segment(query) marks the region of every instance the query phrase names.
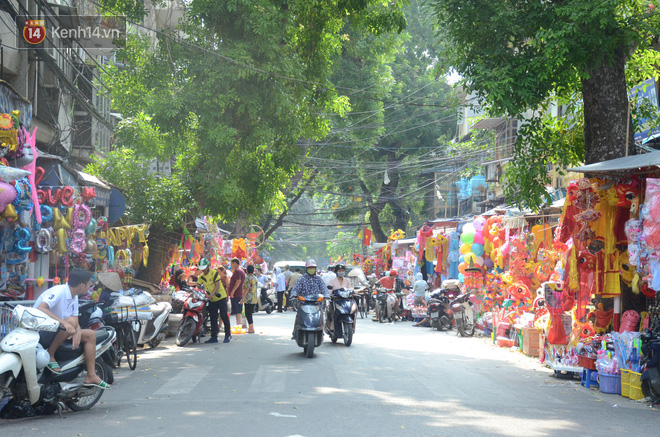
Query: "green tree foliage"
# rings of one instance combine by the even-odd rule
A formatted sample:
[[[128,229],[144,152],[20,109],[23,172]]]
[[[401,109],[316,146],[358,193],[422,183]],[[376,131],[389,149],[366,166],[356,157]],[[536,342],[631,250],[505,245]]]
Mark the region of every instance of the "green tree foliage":
[[[124,218],[127,223],[151,223],[163,228],[171,228],[179,226],[187,220],[194,218],[190,216],[189,207],[193,200],[191,193],[186,188],[179,174],[174,174],[168,178],[158,174],[149,174],[150,160],[140,158],[133,150],[126,148],[121,148],[106,155],[105,159],[96,162],[86,167],[86,171],[96,175],[101,175],[109,182],[117,186],[121,186],[124,197],[128,199],[126,212]]]
[[[317,144],[318,148],[311,157],[310,163],[324,167],[323,188],[321,192],[334,198],[337,204],[336,217],[341,221],[367,217],[373,230],[375,239],[380,242],[385,241],[388,229],[405,229],[422,214],[423,199],[427,191],[433,190],[432,171],[439,137],[451,137],[455,128],[454,112],[451,108],[451,89],[433,70],[437,55],[432,44],[433,38],[428,11],[417,1],[403,9],[410,27],[400,35],[387,35],[379,37],[365,33],[348,25],[344,31],[350,41],[338,62],[341,66],[333,79],[339,89],[360,87],[365,91],[355,96],[348,96],[352,111],[342,118],[333,118],[333,129],[328,137]],[[383,226],[380,219],[382,213],[391,218]]]
[[[627,87],[631,84],[655,75],[658,55],[652,48],[660,27],[660,17],[646,0],[604,0],[596,2],[590,0],[513,2],[506,0],[434,0],[433,4],[439,32],[447,43],[446,62],[465,78],[465,86],[489,105],[492,113],[521,118],[528,111],[539,111],[532,116],[528,127],[521,129],[515,153],[515,163],[507,169],[508,193],[525,206],[538,207],[547,181],[545,164],[572,165],[584,160],[588,163],[624,156],[627,145],[632,150],[632,131],[628,109]],[[550,120],[542,114],[551,99],[583,108],[570,110],[563,121]]]
[[[139,157],[175,157],[174,171],[193,198],[192,210],[229,220],[257,215],[282,201],[280,191],[300,167],[301,151],[297,143],[300,138],[320,139],[329,132],[329,119],[316,116],[322,112],[338,112],[346,109],[346,101],[338,95],[329,79],[333,71],[332,57],[343,49],[344,39],[340,32],[346,20],[351,19],[371,33],[399,31],[405,23],[397,5],[373,0],[302,0],[285,2],[277,0],[192,0],[185,3],[186,12],[178,32],[158,33],[155,41],[147,34],[132,34],[116,58],[122,62],[108,68],[102,79],[111,91],[113,107],[124,119],[117,133],[121,146],[133,149]],[[128,2],[106,1],[107,9],[115,12],[136,11]]]
[[[346,263],[352,263],[352,256],[356,253],[360,254],[363,248],[362,239],[358,238],[355,232],[343,232],[339,231],[336,235],[334,240],[327,243],[327,254],[331,259],[336,260],[342,257]]]

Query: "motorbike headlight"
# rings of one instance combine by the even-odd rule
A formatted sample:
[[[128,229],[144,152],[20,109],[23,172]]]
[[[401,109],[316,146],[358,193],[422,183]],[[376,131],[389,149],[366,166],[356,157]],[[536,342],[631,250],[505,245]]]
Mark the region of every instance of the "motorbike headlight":
[[[337,294],[341,297],[346,299],[350,297],[351,296],[351,292],[347,290],[342,290],[344,291],[338,291]]]
[[[320,307],[317,305],[301,305],[300,309],[304,312],[310,314],[316,313],[320,311]]]
[[[19,324],[24,328],[32,330],[36,330],[57,331],[60,323],[49,317],[44,313],[38,309],[25,307],[19,305],[14,309],[13,314],[15,318],[19,320]]]

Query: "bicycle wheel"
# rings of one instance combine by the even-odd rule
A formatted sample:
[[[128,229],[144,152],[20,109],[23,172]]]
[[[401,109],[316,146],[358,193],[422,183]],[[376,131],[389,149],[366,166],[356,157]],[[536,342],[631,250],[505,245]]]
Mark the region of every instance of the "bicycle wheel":
[[[137,346],[136,342],[135,333],[130,324],[126,323],[127,324],[123,324],[122,328],[124,339],[123,338],[124,352],[125,352],[128,365],[131,370],[135,370],[137,363]]]

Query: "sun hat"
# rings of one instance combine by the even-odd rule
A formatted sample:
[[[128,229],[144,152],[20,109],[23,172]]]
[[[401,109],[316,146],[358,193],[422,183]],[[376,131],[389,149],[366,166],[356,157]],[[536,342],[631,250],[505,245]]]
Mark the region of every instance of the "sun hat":
[[[117,292],[122,289],[122,282],[118,273],[116,272],[104,272],[97,274],[98,279],[101,284],[113,292]]]

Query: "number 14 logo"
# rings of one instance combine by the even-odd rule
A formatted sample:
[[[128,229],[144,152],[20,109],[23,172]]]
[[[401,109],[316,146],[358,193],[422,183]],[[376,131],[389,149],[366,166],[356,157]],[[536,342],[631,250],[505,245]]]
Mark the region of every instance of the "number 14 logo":
[[[26,42],[33,45],[41,43],[45,39],[46,35],[45,20],[25,20],[24,23],[23,36]]]

